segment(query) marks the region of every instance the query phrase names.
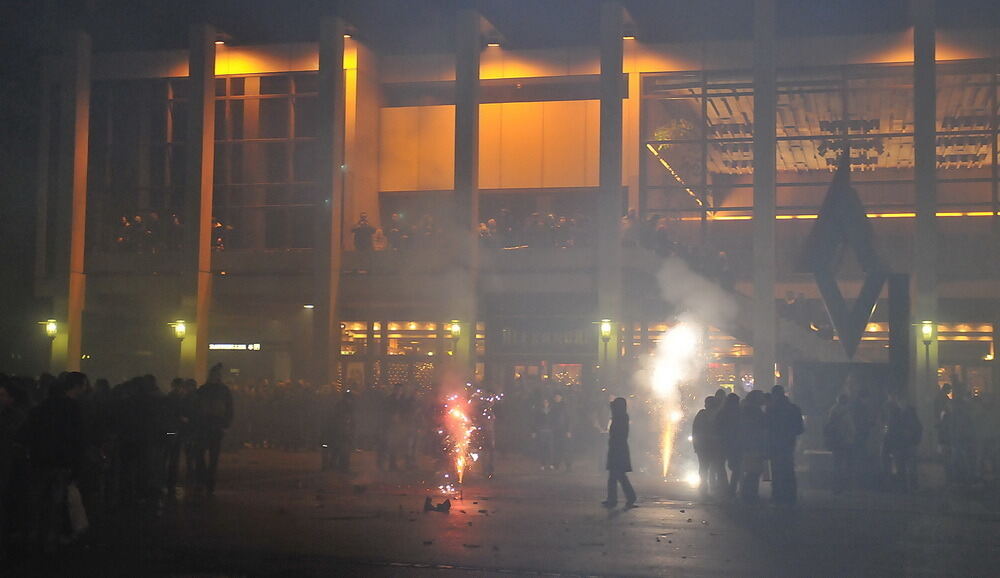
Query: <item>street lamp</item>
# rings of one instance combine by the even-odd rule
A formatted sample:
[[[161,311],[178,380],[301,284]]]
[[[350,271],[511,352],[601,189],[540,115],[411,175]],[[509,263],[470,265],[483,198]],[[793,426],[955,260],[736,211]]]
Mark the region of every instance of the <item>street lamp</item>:
[[[930,346],[935,337],[935,325],[933,321],[925,320],[920,323],[920,330],[921,336],[925,349],[925,372],[929,379],[931,378],[930,357]]]
[[[177,320],[168,324],[173,328],[175,338],[179,340],[183,340],[186,336],[186,322],[183,320]]]
[[[459,340],[461,336],[461,326],[458,320],[451,320],[448,326],[448,330],[449,334],[453,342],[452,355],[455,355],[457,352],[457,345]]]
[[[50,318],[43,322],[38,322],[44,326],[45,333],[48,338],[53,339],[55,338],[58,332],[58,324],[56,320]]]
[[[602,319],[600,322],[600,337],[604,344],[604,363],[606,366],[608,359],[608,345],[610,341],[612,332],[612,324],[610,319]]]

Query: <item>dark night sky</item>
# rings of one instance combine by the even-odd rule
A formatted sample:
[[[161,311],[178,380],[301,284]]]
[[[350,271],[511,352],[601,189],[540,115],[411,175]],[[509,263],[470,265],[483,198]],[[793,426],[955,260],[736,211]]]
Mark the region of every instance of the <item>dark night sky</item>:
[[[39,56],[58,47],[58,31],[81,25],[91,31],[96,51],[184,47],[189,22],[205,19],[233,36],[236,42],[259,43],[317,38],[319,15],[338,3],[326,0],[7,0],[0,4],[0,228],[0,372],[8,365],[10,352],[26,350],[19,342],[45,312],[31,297],[31,274],[38,69]],[[598,0],[344,0],[341,11],[380,51],[395,52],[418,50],[446,51],[452,35],[450,14],[458,4],[475,4],[505,35],[508,47],[585,44],[594,41],[598,24]],[[640,38],[652,41],[749,37],[752,8],[750,0],[623,0],[636,21]],[[906,0],[778,0],[778,28],[781,35],[870,33],[907,27]],[[952,0],[939,3],[938,22],[942,27],[1000,26],[1000,0]]]

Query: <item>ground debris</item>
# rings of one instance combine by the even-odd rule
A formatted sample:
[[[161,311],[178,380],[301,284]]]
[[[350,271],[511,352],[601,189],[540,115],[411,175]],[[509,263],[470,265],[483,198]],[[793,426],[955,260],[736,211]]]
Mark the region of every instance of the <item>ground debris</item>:
[[[428,546],[433,544],[433,540],[425,540],[424,542],[423,540],[423,545]]]
[[[463,543],[463,547],[468,548],[478,548],[481,546],[478,544],[469,544]]]

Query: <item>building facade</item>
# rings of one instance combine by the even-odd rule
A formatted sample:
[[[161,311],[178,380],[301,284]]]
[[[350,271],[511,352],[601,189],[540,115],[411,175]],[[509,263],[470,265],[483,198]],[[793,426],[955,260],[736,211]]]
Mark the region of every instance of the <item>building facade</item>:
[[[316,42],[259,46],[223,42],[209,25],[193,26],[189,50],[92,54],[86,34],[72,35],[62,56],[47,62],[43,84],[36,293],[52,301],[53,367],[117,376],[143,372],[198,375],[217,360],[246,378],[302,378],[369,386],[475,377],[502,389],[525,379],[549,379],[587,388],[626,379],[683,308],[684,298],[663,299],[662,258],[678,255],[711,284],[731,293],[736,312],[710,331],[709,379],[718,384],[769,384],[803,361],[844,361],[812,278],[795,268],[846,143],[853,182],[874,229],[877,250],[892,272],[910,275],[909,383],[925,407],[940,381],[960,380],[981,391],[995,390],[998,301],[998,88],[1000,48],[992,31],[953,33],[934,29],[933,2],[912,0],[913,26],[906,32],[868,36],[775,38],[773,1],[755,2],[754,42],[650,43],[629,33],[628,15],[617,2],[604,2],[592,45],[523,50],[503,46],[501,32],[472,10],[457,14],[454,53],[379,54],[360,30],[330,16]],[[884,292],[853,361],[886,362],[889,331]],[[847,253],[839,267],[839,284],[845,295],[857,294],[864,274]],[[354,231],[363,213],[375,232],[368,252],[365,231]],[[926,344],[920,331],[925,320],[935,329]],[[669,293],[701,293],[697,283]]]

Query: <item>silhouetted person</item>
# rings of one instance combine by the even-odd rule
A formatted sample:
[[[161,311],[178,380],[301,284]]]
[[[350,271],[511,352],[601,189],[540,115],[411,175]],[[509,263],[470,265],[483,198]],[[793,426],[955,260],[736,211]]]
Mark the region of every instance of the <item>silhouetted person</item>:
[[[729,393],[716,416],[714,424],[720,438],[722,447],[722,455],[729,469],[729,483],[726,489],[729,496],[735,495],[742,472],[742,446],[740,438],[740,397],[734,393]]]
[[[369,224],[367,213],[361,212],[358,223],[352,228],[355,250],[359,251],[368,252],[373,251],[373,236],[376,229]]]
[[[565,465],[566,471],[570,471],[572,467],[571,447],[572,430],[570,420],[570,413],[565,402],[560,394],[554,394],[551,406],[552,410],[553,442],[554,457],[553,464],[556,469]]]
[[[832,453],[833,465],[833,472],[832,489],[834,493],[839,493],[850,487],[853,479],[853,472],[854,466],[852,453],[856,439],[849,397],[847,393],[841,393],[838,397],[836,403],[831,409],[823,429],[824,445]]]
[[[10,514],[14,509],[12,485],[15,469],[23,452],[16,439],[27,418],[25,410],[27,398],[24,392],[5,376],[0,375],[0,563],[6,555],[7,536],[13,528]]]
[[[211,368],[207,382],[197,389],[196,395],[199,417],[198,431],[197,467],[199,480],[209,495],[214,493],[221,444],[226,430],[232,422],[234,412],[232,395],[229,389],[222,381],[222,364],[217,364]]]
[[[763,409],[765,399],[762,391],[752,389],[744,399],[741,406],[740,425],[740,435],[742,442],[743,463],[742,468],[743,472],[740,484],[740,496],[745,503],[755,503],[759,498],[759,484],[767,451],[768,428]]]
[[[23,431],[29,452],[32,470],[36,519],[32,532],[41,547],[46,550],[51,550],[64,527],[69,485],[77,480],[84,467],[85,437],[82,410],[79,400],[89,390],[89,382],[86,375],[78,372],[64,374],[50,386],[48,398],[30,412]]]
[[[541,469],[555,469],[554,459],[555,451],[554,426],[554,416],[551,404],[548,398],[543,398],[541,404],[537,409],[534,416],[534,431],[533,436],[536,440],[539,461]]]
[[[325,471],[333,469],[342,473],[348,473],[350,468],[350,453],[354,447],[355,428],[354,405],[354,397],[352,392],[347,391],[333,407],[329,415],[323,422],[321,435],[322,453],[321,469]]]
[[[974,443],[974,428],[972,421],[971,409],[963,385],[956,383],[953,387],[952,396],[941,415],[939,426],[939,440],[945,451],[946,476],[949,484],[964,484],[971,481],[972,471],[972,454]]]
[[[773,479],[772,500],[777,503],[794,505],[797,498],[797,486],[794,468],[794,455],[797,437],[804,432],[804,425],[800,408],[788,399],[782,386],[776,384],[772,389],[771,401],[767,414],[769,433],[769,446]]]
[[[188,480],[192,480],[195,469],[195,457],[192,445],[195,425],[197,421],[196,386],[193,380],[186,380],[176,377],[171,384],[171,389],[166,399],[167,441],[167,463],[166,486],[168,498],[174,498],[179,473],[181,451],[185,455],[185,473]]]
[[[703,496],[708,496],[713,488],[714,482],[713,477],[715,473],[713,469],[721,456],[721,445],[717,430],[714,426],[714,421],[719,400],[714,396],[709,396],[704,399],[704,408],[698,411],[692,423],[692,443],[698,460],[699,470],[699,493]]]
[[[607,488],[607,499],[601,505],[610,508],[617,506],[617,485],[621,485],[626,500],[625,507],[631,508],[636,506],[636,494],[626,474],[632,470],[628,445],[629,419],[625,398],[617,397],[609,404],[611,412],[611,422],[609,428],[607,467],[609,474]]]
[[[898,398],[897,394],[892,394],[885,406],[884,418],[885,426],[885,435],[883,439],[883,467],[887,480],[891,486],[908,492],[916,489],[917,483],[916,450],[922,438],[923,428],[915,410],[910,404]]]

